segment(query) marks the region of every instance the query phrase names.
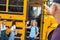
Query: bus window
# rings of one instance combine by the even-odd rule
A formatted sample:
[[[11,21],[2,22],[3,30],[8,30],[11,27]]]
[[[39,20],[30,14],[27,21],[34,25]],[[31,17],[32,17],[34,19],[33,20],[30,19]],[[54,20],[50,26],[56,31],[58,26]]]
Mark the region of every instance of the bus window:
[[[23,4],[24,0],[9,0],[9,12],[23,12],[23,6],[24,2]]]
[[[6,6],[0,6],[0,11],[6,11]]]
[[[0,0],[0,4],[6,4],[6,0]]]
[[[6,11],[6,0],[0,0],[0,11]]]

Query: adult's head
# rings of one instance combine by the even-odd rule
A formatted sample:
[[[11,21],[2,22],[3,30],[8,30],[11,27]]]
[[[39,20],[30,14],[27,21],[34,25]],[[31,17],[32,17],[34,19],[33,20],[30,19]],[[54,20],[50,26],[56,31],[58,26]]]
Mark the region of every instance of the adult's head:
[[[58,24],[60,24],[60,0],[53,0],[53,5],[52,3],[51,7],[49,7],[46,5],[45,4],[46,10],[47,12],[55,17]]]

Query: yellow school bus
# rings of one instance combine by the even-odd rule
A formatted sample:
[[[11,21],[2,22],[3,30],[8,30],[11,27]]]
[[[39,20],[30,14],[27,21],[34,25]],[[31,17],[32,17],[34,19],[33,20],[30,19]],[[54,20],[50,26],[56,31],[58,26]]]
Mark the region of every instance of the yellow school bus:
[[[16,27],[18,30],[18,35],[19,33],[18,37],[14,37],[19,39],[15,39],[17,40],[25,40],[25,27],[26,15],[27,5],[27,1],[29,0],[0,0],[0,25],[3,20],[7,20],[6,26],[8,26],[6,27],[12,26],[12,21],[15,20],[16,20],[16,26],[18,27]]]
[[[29,0],[0,0],[0,25],[2,23],[3,20],[7,20],[7,24],[6,25],[8,27],[12,26],[12,22],[13,20],[16,20],[16,25],[17,26],[16,29],[18,29],[18,35],[17,36],[15,36],[15,40],[25,40],[25,31],[26,31],[25,21],[26,21],[26,18],[27,16],[26,15],[27,15],[27,12],[28,12],[27,9],[28,7]],[[43,4],[50,4],[48,2],[51,2],[49,0],[37,0],[37,3],[36,3],[36,0],[32,0],[33,1],[33,4],[31,4],[31,6],[35,6],[38,7],[38,6],[42,8],[42,11],[40,11],[41,12],[41,17],[40,18],[42,19],[40,21],[41,22],[39,28],[40,28],[40,30],[39,33],[40,35],[39,35],[39,39],[38,40],[50,40],[50,36],[55,28],[57,27],[58,24],[56,23],[56,20],[54,19],[55,18],[48,14],[43,10],[46,9],[44,7]],[[7,35],[9,30],[7,31]],[[40,3],[40,2],[42,2]],[[37,4],[39,4],[37,5]],[[16,38],[18,38],[16,39]],[[35,2],[35,3],[34,3]],[[26,40],[27,40],[27,39]]]

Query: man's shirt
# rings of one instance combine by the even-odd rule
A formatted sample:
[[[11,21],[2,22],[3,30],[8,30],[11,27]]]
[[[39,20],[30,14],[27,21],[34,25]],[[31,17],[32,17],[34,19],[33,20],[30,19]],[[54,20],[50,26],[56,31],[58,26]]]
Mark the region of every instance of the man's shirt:
[[[60,40],[60,23],[57,28],[54,30],[51,40]]]

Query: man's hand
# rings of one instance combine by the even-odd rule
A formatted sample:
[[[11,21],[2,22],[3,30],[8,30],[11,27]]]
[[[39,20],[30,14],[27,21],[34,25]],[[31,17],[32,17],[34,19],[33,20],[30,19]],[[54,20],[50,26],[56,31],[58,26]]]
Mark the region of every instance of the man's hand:
[[[43,11],[45,11],[49,14],[51,14],[49,6],[45,5],[44,4],[45,10]]]

